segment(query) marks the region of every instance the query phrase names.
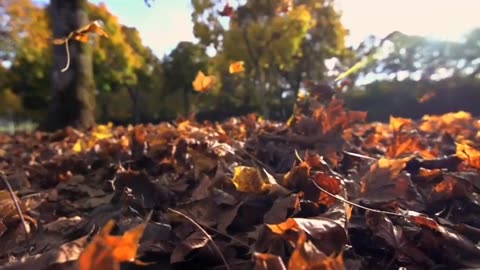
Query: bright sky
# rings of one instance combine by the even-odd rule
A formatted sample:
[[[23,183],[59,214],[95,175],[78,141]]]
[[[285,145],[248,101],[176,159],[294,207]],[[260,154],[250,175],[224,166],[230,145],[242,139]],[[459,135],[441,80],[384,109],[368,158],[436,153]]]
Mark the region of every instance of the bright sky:
[[[480,0],[474,0],[341,0],[337,0],[338,6],[342,13],[342,20],[344,24],[350,31],[349,44],[355,45],[370,34],[383,36],[393,31],[398,30],[407,34],[424,35],[435,38],[454,40],[459,40],[468,31],[476,27],[480,27]],[[105,2],[113,14],[117,15],[123,24],[135,27],[139,30],[145,45],[150,47],[161,57],[175,47],[179,41],[193,41],[190,0],[158,0],[154,1],[151,8],[146,7],[143,0],[90,0],[95,3]],[[48,0],[40,0],[44,3]]]

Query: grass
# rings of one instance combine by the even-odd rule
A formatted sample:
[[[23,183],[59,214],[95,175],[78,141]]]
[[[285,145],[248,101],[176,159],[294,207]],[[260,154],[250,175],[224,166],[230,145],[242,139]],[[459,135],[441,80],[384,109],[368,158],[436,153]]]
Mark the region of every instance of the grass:
[[[0,120],[0,133],[5,133],[14,134],[20,132],[31,132],[35,129],[37,128],[38,124],[32,121],[25,121],[17,122],[9,120],[1,119]]]

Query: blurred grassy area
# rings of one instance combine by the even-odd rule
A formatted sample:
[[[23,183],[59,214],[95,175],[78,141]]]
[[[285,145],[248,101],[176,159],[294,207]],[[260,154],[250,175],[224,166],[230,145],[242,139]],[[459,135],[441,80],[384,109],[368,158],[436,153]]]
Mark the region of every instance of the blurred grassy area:
[[[37,128],[38,125],[39,124],[31,121],[16,122],[10,121],[1,121],[0,124],[0,133],[5,133],[14,134],[20,132],[31,132]]]

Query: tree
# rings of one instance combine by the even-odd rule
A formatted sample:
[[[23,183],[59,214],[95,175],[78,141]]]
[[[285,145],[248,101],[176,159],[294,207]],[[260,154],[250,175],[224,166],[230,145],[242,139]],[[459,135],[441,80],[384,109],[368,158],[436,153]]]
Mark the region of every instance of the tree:
[[[426,81],[443,79],[447,77],[467,77],[474,78],[480,71],[480,46],[478,45],[480,40],[480,29],[476,29],[465,35],[465,41],[461,42],[435,40],[420,36],[415,36],[403,34],[399,34],[392,36],[389,40],[389,50],[383,53],[383,56],[376,59],[368,66],[362,69],[359,73],[360,77],[375,77],[381,79],[397,80],[410,79],[418,81]],[[363,42],[357,49],[359,55],[366,48],[371,48],[377,46],[380,40],[374,36]],[[378,52],[386,49],[377,48]]]
[[[194,33],[202,45],[213,47],[216,51],[217,65],[220,70],[224,70],[231,61],[243,60],[247,69],[243,88],[247,90],[244,94],[244,105],[254,103],[260,107],[264,114],[269,115],[268,107],[282,102],[281,96],[288,90],[297,92],[301,81],[308,75],[312,79],[322,79],[325,71],[324,59],[343,56],[345,51],[344,38],[347,32],[340,23],[339,16],[333,7],[333,1],[306,1],[265,0],[257,1],[250,0],[236,6],[226,25],[222,11],[222,5],[217,1],[192,0],[194,11],[191,16],[194,23]],[[222,76],[222,82],[230,78]],[[292,5],[284,6],[292,1]]]
[[[47,118],[41,126],[41,129],[48,130],[54,130],[68,126],[72,126],[80,128],[90,128],[95,122],[94,114],[95,106],[95,100],[94,93],[95,85],[93,76],[92,59],[92,50],[90,44],[83,44],[79,42],[70,42],[69,46],[70,54],[70,68],[64,72],[61,71],[67,61],[67,57],[64,46],[55,46],[53,52],[53,67],[52,74],[54,97],[51,103]],[[87,0],[72,0],[68,1],[60,0],[51,0],[49,10],[52,22],[53,32],[53,37],[58,38],[65,37],[71,32],[89,23],[87,13]]]
[[[93,69],[95,76],[95,88],[96,119],[100,121],[118,120],[123,121],[147,119],[153,117],[159,117],[158,112],[162,112],[163,108],[157,104],[162,100],[163,90],[163,69],[161,61],[153,54],[152,50],[144,46],[138,32],[135,28],[121,25],[116,17],[110,13],[104,4],[96,5],[88,3],[86,10],[89,18],[88,22],[99,19],[104,23],[105,31],[109,33],[110,38],[89,37],[91,41],[89,47],[93,52]],[[48,9],[34,3],[30,0],[0,0],[1,7],[0,14],[0,33],[8,39],[0,40],[0,57],[8,64],[6,69],[0,69],[2,76],[0,90],[10,89],[9,95],[16,95],[21,99],[25,115],[35,121],[47,119],[47,108],[52,102],[53,94],[51,90],[53,81],[50,75],[53,60],[51,40],[52,36]],[[65,46],[55,46],[59,53],[59,57],[66,57]],[[54,70],[58,71],[65,66],[65,62],[61,62]],[[57,72],[57,77],[70,76],[68,72],[63,73]],[[76,41],[71,41],[70,47],[78,45]]]
[[[34,119],[38,120],[45,116],[41,112],[48,104],[48,97],[50,96],[48,71],[51,67],[51,47],[48,41],[51,37],[51,31],[47,13],[44,9],[37,6],[29,0],[0,0],[0,32],[4,38],[0,40],[0,57],[8,67],[5,71],[2,80],[2,89],[10,89],[10,95],[15,95],[19,97],[30,115],[40,116]]]
[[[165,86],[168,91],[173,94],[181,93],[183,101],[183,114],[188,114],[191,109],[191,97],[193,93],[192,87],[192,83],[198,71],[208,72],[206,70],[208,61],[208,57],[205,52],[205,48],[200,45],[196,45],[190,42],[180,42],[176,47],[164,60],[165,75],[168,79]]]

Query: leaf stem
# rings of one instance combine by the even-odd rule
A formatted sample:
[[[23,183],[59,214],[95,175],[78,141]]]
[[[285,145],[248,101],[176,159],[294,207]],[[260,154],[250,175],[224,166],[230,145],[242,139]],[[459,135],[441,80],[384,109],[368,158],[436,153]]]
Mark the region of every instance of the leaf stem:
[[[1,173],[0,171],[0,177],[6,186],[10,194],[12,200],[19,216],[24,230],[27,238],[28,238],[29,234],[29,231],[24,216],[22,212],[19,204],[11,186],[7,178],[2,171]]]
[[[66,66],[60,71],[62,72],[66,72],[64,71],[68,70],[70,63],[70,54],[68,42],[69,42],[69,38],[68,37],[65,41],[65,45],[67,57],[67,61]]]
[[[216,251],[219,255],[224,263],[227,270],[231,270],[225,258],[219,248],[215,243],[212,238],[198,223],[188,216],[181,212],[173,209],[172,208],[168,208],[168,210],[185,218],[186,219],[199,229],[209,240],[212,244]]]

